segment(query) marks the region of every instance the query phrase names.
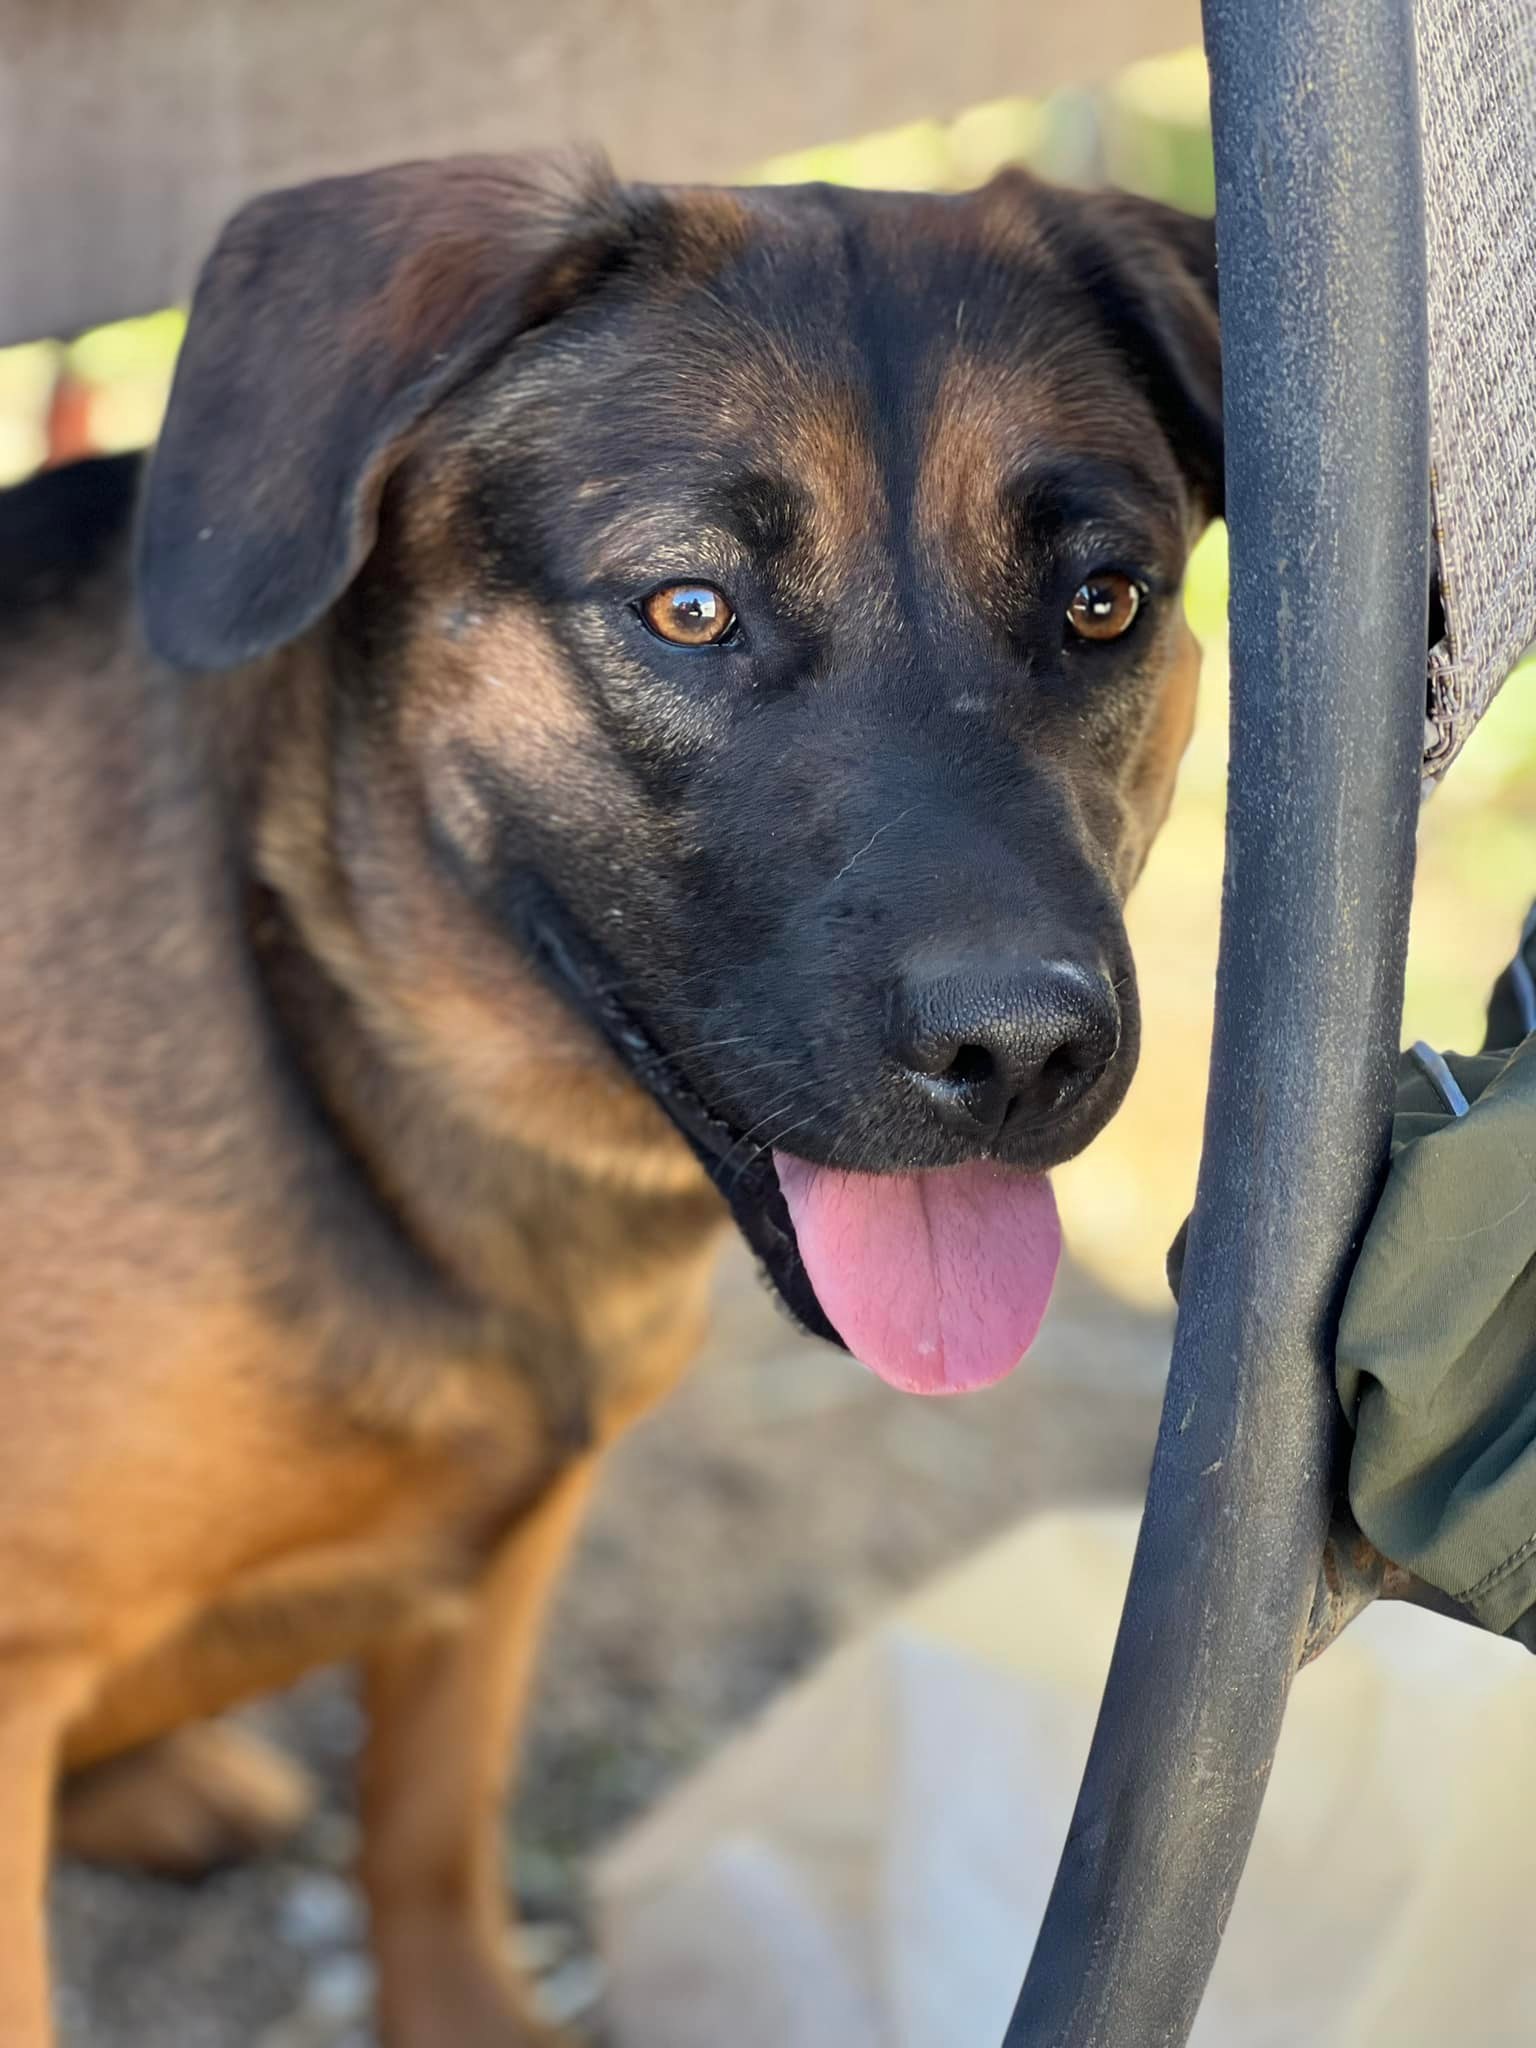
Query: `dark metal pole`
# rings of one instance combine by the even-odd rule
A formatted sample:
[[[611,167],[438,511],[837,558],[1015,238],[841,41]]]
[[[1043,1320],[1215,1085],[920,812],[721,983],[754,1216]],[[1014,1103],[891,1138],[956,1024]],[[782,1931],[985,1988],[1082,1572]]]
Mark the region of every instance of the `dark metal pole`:
[[[1187,2041],[1249,1848],[1310,1610],[1334,1492],[1335,1408],[1329,1369],[1340,1291],[1384,1161],[1399,1023],[1424,706],[1429,523],[1425,282],[1415,57],[1410,0],[1205,0],[1217,171],[1232,592],[1233,738],[1217,1015],[1205,1140],[1170,1378],[1140,1541],[1095,1739],[1066,1848],[1005,2048],[1162,2048]]]

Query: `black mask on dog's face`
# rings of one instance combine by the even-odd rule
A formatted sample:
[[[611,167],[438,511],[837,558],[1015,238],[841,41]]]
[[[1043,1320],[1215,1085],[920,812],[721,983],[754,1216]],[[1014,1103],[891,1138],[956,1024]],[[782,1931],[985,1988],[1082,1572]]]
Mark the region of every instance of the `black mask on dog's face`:
[[[372,356],[362,393],[335,400],[341,422],[377,414],[295,579],[291,631],[337,602],[372,689],[417,705],[421,784],[430,834],[463,890],[542,971],[670,1114],[730,1200],[792,1307],[904,1384],[971,1384],[989,1376],[1033,1309],[1025,1268],[1054,1242],[1036,1175],[1083,1148],[1123,1098],[1137,1055],[1135,985],[1120,907],[1165,807],[1187,732],[1196,666],[1177,597],[1188,543],[1219,497],[1219,381],[1209,228],[1138,201],[1054,192],[1020,176],[963,199],[929,200],[819,190],[681,195],[590,188],[561,232],[529,259],[520,313],[493,342],[494,256],[428,240],[405,264],[413,307],[441,327],[456,293],[471,339],[456,377],[442,370],[442,349],[413,365],[418,418]],[[253,653],[283,554],[269,508],[257,538],[267,606],[243,586],[238,542],[189,482],[174,406],[144,523],[151,636],[201,661]],[[177,576],[192,518],[220,543],[202,622],[188,631]],[[964,1331],[926,1300],[956,1277],[965,1281]],[[883,1358],[895,1308],[920,1334]],[[377,291],[367,300],[374,356],[388,347]]]

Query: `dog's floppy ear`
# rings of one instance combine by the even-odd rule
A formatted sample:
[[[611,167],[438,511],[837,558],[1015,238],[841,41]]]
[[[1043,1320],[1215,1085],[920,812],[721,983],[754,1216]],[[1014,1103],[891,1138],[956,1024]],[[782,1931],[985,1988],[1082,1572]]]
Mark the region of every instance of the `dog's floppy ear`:
[[[1214,222],[1121,191],[1072,195],[1067,230],[1069,260],[1092,292],[1113,338],[1152,404],[1207,518],[1221,517],[1224,508],[1221,371]]]
[[[382,488],[412,426],[514,336],[565,306],[611,255],[620,215],[614,183],[601,163],[490,157],[415,163],[270,194],[245,206],[226,227],[201,275],[161,437],[151,460],[140,518],[138,574],[142,619],[153,652],[188,670],[230,668],[291,641],[336,602],[372,549]]]

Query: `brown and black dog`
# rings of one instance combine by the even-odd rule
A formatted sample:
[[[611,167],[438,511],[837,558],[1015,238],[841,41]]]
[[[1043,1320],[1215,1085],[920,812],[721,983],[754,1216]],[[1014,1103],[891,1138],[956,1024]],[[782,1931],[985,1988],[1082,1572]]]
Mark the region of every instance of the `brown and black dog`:
[[[1144,201],[1060,192],[1013,173],[966,197],[623,188],[595,165],[473,160],[401,167],[260,199],[229,226],[202,275],[163,436],[141,486],[131,460],[55,471],[0,499],[0,1071],[5,1109],[0,1206],[0,2044],[37,2048],[49,2038],[42,1907],[48,1842],[175,1866],[264,1835],[294,1803],[282,1765],[199,1721],[319,1664],[356,1661],[367,1701],[363,1860],[390,2048],[512,2048],[539,2038],[505,1960],[498,1819],[542,1608],[607,1445],[675,1381],[701,1337],[712,1257],[732,1213],[799,1319],[907,1386],[979,1384],[1013,1361],[1036,1316],[1051,1227],[1040,1178],[1113,1114],[1135,1063],[1138,1011],[1120,908],[1164,812],[1191,719],[1197,660],[1178,603],[1187,549],[1220,500],[1219,358],[1211,229]]]

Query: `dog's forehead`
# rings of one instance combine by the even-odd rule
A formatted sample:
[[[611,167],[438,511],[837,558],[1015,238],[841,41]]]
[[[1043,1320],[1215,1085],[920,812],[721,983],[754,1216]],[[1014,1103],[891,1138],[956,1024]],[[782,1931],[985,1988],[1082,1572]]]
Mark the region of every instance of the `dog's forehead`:
[[[801,576],[851,578],[909,528],[917,543],[951,553],[956,543],[1007,570],[1007,493],[1022,475],[1076,457],[1122,465],[1176,525],[1181,497],[1177,470],[1085,280],[1064,255],[1049,209],[1060,197],[1024,178],[958,197],[869,193],[823,187],[675,190],[652,195],[617,289],[598,292],[514,350],[509,379],[475,415],[478,491],[491,502],[523,489],[526,453],[549,482],[547,531],[590,570],[692,571],[712,559],[698,550],[699,527],[714,520],[724,535],[718,567],[729,569],[732,534],[756,554],[793,527]]]
[[[1014,381],[1032,368],[1051,381],[1069,349],[1077,364],[1111,375],[1115,364],[1089,294],[1050,234],[1051,212],[1061,196],[1021,178],[956,196],[889,194],[830,187],[649,188],[619,214],[616,258],[571,310],[513,349],[535,391],[546,391],[567,412],[601,414],[621,439],[652,426],[678,455],[733,428],[756,429],[818,403],[832,411],[860,401],[891,428],[926,413],[952,359],[989,363]]]
[[[661,189],[655,226],[680,254],[679,269],[690,268],[760,305],[800,305],[806,312],[863,299],[918,313],[953,307],[957,286],[968,284],[985,298],[1008,302],[1016,287],[1038,284],[1059,270],[1051,232],[1064,195],[1019,174],[963,194],[901,193],[825,185]],[[814,300],[805,300],[802,287],[811,278],[821,288]]]
[[[665,193],[648,246],[640,246],[627,308],[629,321],[658,344],[643,353],[659,380],[689,390],[701,403],[781,412],[786,391],[862,391],[878,399],[888,421],[927,399],[946,362],[955,354],[986,355],[1014,368],[1049,357],[1069,329],[1091,341],[1094,322],[1090,300],[1051,244],[1036,187],[1027,186],[949,197],[865,192],[821,186]]]

